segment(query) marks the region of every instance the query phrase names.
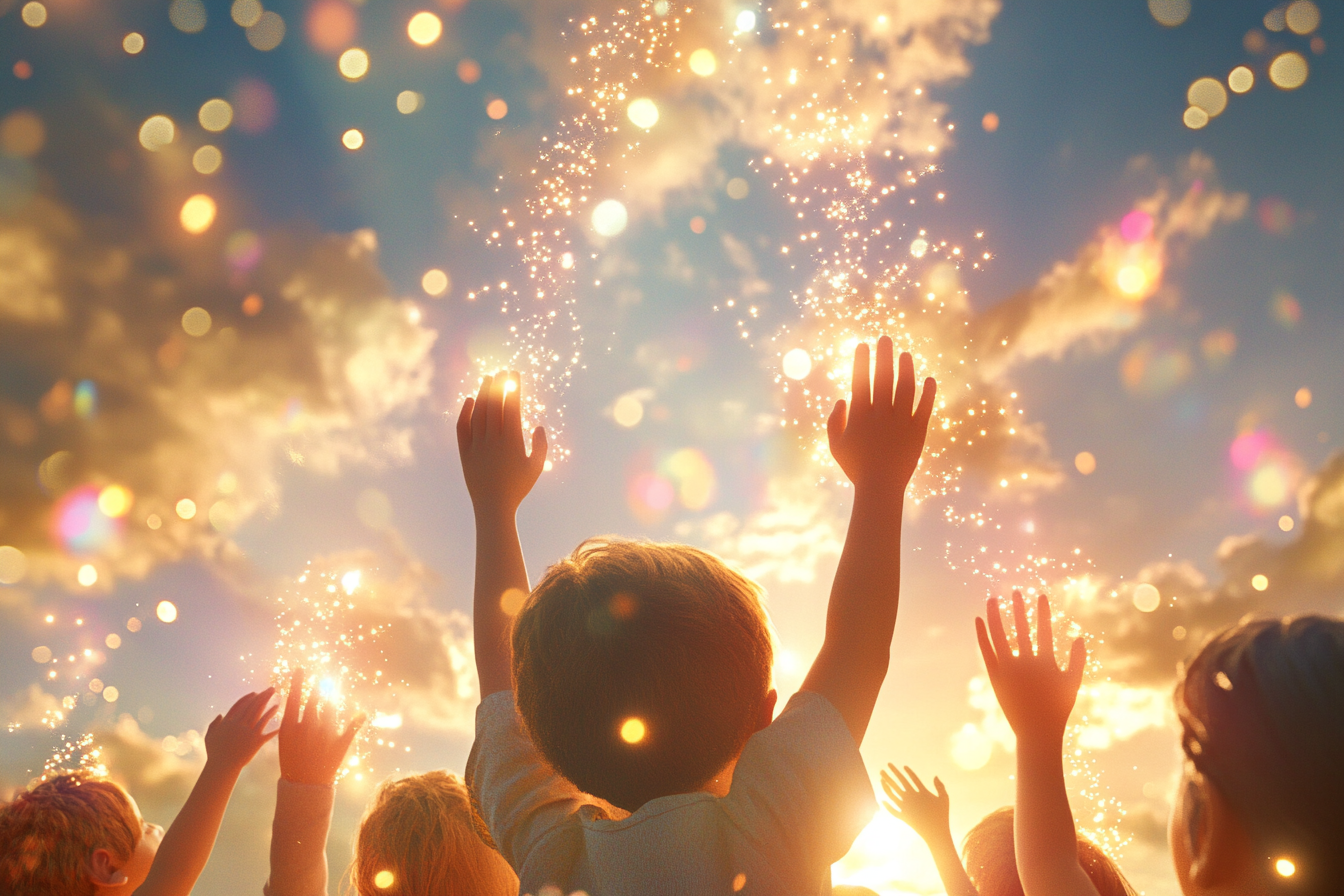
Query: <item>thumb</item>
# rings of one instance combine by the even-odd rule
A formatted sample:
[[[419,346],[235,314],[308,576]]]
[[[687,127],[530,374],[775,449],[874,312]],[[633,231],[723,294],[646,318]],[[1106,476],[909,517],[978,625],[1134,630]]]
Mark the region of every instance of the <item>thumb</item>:
[[[844,399],[838,399],[827,421],[827,429],[828,439],[832,446],[845,431],[847,423],[847,406]]]

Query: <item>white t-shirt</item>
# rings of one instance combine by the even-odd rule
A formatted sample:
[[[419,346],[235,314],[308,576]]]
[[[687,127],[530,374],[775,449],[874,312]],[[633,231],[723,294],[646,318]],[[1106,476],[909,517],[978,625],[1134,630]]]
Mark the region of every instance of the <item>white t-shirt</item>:
[[[730,792],[722,798],[702,791],[656,798],[629,814],[579,790],[545,763],[522,726],[511,691],[500,691],[483,700],[476,713],[476,734],[465,777],[494,841],[520,877],[521,893],[537,894],[545,884],[559,887],[566,895],[580,889],[591,896],[708,896],[738,893],[766,896],[816,896],[830,893],[830,865],[842,857],[876,810],[872,788],[858,749],[840,714],[825,697],[811,692],[796,693],[777,719],[749,739],[735,767]]]

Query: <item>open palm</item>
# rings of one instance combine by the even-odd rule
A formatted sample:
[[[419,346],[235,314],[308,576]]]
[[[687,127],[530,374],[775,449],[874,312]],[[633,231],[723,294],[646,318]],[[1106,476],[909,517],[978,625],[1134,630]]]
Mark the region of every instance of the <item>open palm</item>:
[[[1003,712],[1019,740],[1025,735],[1062,736],[1075,703],[1086,660],[1086,647],[1081,637],[1073,642],[1067,667],[1060,669],[1055,658],[1049,601],[1043,594],[1038,602],[1036,646],[1032,644],[1030,627],[1021,593],[1014,591],[1012,603],[1018,650],[1014,655],[1005,632],[998,597],[991,597],[987,602],[988,625],[984,619],[976,619],[979,643],[990,681]]]

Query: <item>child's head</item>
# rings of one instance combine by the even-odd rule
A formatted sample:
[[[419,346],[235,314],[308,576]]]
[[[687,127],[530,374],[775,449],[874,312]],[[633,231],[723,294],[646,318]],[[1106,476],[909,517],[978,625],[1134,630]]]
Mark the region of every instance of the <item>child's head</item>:
[[[1168,831],[1177,873],[1185,893],[1202,893],[1232,879],[1244,888],[1270,893],[1319,894],[1344,892],[1344,828],[1338,817],[1344,797],[1344,620],[1318,615],[1245,620],[1214,635],[1183,670],[1174,697],[1187,762]]]
[[[519,880],[502,856],[496,851],[472,806],[466,785],[455,775],[439,771],[383,782],[355,833],[354,858],[350,871],[352,889],[359,896],[417,896],[431,893],[440,896],[516,896]]]
[[[518,709],[532,739],[547,761],[579,788],[631,812],[652,798],[701,789],[738,756],[750,734],[769,723],[773,650],[759,587],[711,554],[688,546],[602,538],[585,541],[568,557],[551,567],[516,617],[513,633],[513,673]]]
[[[994,811],[981,820],[966,836],[963,851],[966,871],[981,896],[1023,896],[1023,889],[1018,875],[1014,847],[1014,807],[1008,806]],[[1078,834],[1078,859],[1088,877],[1102,896],[1134,896],[1134,892],[1114,862],[1090,840]]]
[[[92,896],[99,893],[131,893],[145,880],[162,836],[162,828],[144,822],[133,799],[119,785],[81,773],[56,776],[16,795],[12,802],[0,806],[0,891],[11,896]]]

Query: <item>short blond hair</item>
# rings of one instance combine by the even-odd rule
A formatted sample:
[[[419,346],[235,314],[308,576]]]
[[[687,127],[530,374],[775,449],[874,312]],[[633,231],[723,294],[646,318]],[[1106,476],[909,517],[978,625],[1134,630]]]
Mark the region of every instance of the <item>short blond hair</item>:
[[[124,788],[86,773],[71,773],[51,778],[15,795],[12,801],[0,807],[0,891],[9,896],[90,896],[96,891],[90,875],[90,858],[96,849],[107,849],[120,864],[130,860],[144,831]]]
[[[496,850],[472,805],[466,786],[460,777],[440,770],[383,782],[357,828],[348,891],[366,896],[517,896],[518,878]]]
[[[552,766],[580,789],[631,812],[653,798],[700,789],[743,750],[771,685],[773,645],[759,586],[712,554],[692,547],[603,537],[584,541],[571,555],[552,566],[528,598],[515,621],[513,635],[513,674],[518,711],[537,748]]]

